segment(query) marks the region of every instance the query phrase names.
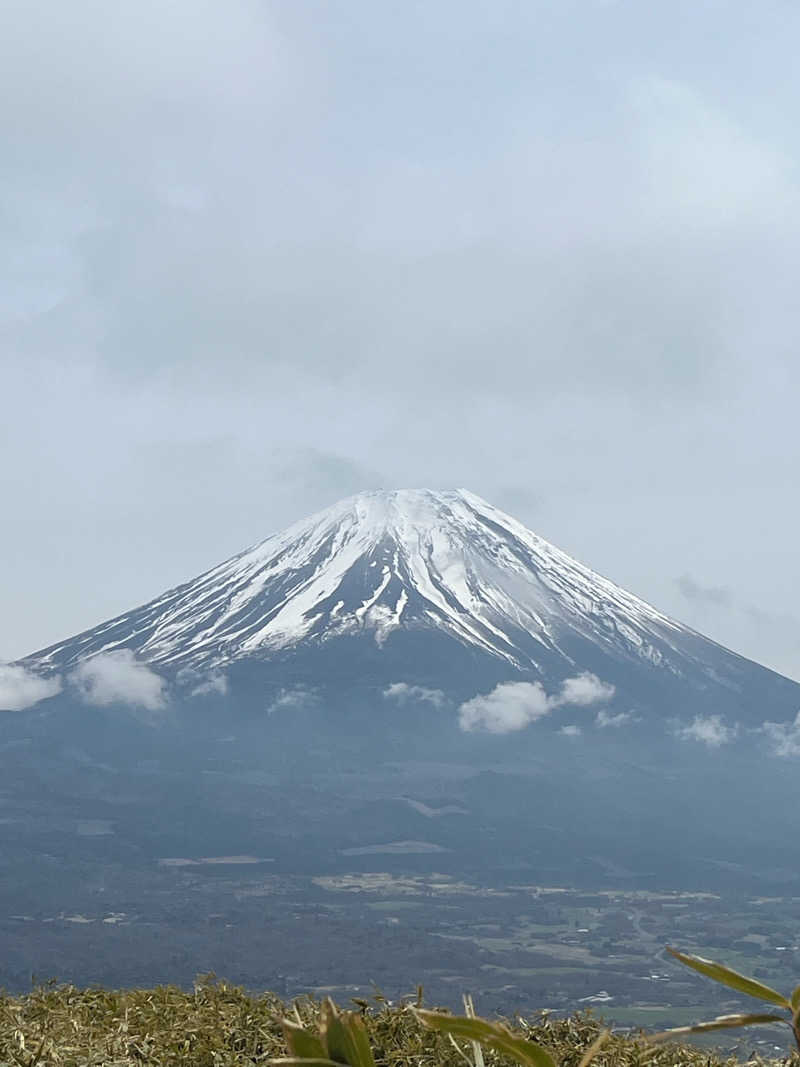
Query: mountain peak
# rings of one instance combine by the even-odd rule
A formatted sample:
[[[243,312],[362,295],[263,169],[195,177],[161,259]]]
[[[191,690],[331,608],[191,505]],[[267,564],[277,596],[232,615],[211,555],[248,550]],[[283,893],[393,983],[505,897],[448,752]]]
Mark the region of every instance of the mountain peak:
[[[367,490],[301,521],[137,609],[28,659],[42,667],[63,668],[102,652],[126,648],[148,663],[209,668],[247,657],[267,657],[300,646],[329,642],[337,637],[362,635],[382,646],[397,630],[434,631],[517,669],[542,672],[544,662],[557,657],[568,669],[576,665],[571,647],[576,637],[619,655],[659,664],[668,663],[675,637],[684,630],[661,613],[584,566],[468,490]]]
[[[466,489],[438,490],[421,488],[417,489],[386,489],[366,490],[338,502],[289,528],[287,532],[314,524],[324,525],[345,522],[355,522],[367,533],[380,534],[386,530],[401,534],[410,529],[431,529],[454,522],[464,521],[471,512],[480,511],[488,513],[495,510],[488,503]]]

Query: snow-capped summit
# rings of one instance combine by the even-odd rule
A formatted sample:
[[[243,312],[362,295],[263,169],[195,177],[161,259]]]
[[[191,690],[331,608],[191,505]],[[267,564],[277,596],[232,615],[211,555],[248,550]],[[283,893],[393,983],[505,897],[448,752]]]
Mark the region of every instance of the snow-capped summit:
[[[66,667],[93,655],[126,647],[143,661],[164,666],[217,667],[245,657],[268,657],[282,650],[324,643],[344,635],[364,635],[381,647],[398,631],[435,631],[515,668],[535,671],[555,656],[567,667],[576,666],[574,643],[577,638],[608,654],[681,672],[681,660],[697,657],[686,644],[699,637],[562,552],[501,511],[467,490],[437,491],[422,489],[363,492],[301,521],[149,603],[29,658],[41,668]]]

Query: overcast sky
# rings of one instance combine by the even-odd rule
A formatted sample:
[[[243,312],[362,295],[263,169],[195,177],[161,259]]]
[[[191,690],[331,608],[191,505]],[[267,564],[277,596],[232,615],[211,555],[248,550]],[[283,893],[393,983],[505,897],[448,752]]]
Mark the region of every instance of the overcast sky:
[[[798,283],[800,260],[798,5],[787,0],[317,0],[119,0],[5,0],[0,9],[0,502],[0,657],[18,657],[148,599],[302,516],[365,487],[466,486],[654,604],[743,653],[800,678],[798,355]]]

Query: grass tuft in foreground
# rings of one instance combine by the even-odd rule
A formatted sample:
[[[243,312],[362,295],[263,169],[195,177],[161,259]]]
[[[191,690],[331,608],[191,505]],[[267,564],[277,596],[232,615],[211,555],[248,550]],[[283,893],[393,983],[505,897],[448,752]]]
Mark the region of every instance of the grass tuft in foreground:
[[[354,1012],[337,1012],[329,1002],[321,1004],[304,997],[289,1004],[268,993],[254,997],[223,981],[199,980],[192,994],[171,986],[120,992],[64,986],[42,988],[22,997],[0,996],[0,1066],[116,1067],[183,1064],[201,1067],[270,1063],[274,1059],[320,1058],[343,1063],[341,1042],[348,1040],[335,1018],[348,1020],[365,1057],[364,1040],[377,1067],[462,1067],[514,1065],[514,1049],[529,1050],[529,1042],[560,1067],[580,1067],[591,1050],[594,1067],[732,1067],[736,1060],[718,1058],[701,1049],[673,1045],[655,1046],[644,1039],[603,1034],[600,1024],[587,1014],[560,1021],[543,1016],[496,1025],[472,1019],[446,1021],[446,1013],[421,1012],[421,1003],[392,1006],[378,998],[371,1004],[357,1000]],[[477,1053],[475,1038],[482,1025],[486,1028]],[[478,1028],[463,1028],[466,1022],[479,1023]],[[317,1042],[326,1035],[324,1050]]]

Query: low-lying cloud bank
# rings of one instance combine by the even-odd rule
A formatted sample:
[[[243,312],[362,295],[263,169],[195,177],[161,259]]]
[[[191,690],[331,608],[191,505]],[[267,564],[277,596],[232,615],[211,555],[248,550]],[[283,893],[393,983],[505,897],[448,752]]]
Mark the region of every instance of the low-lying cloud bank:
[[[555,709],[564,706],[574,706],[585,707],[611,700],[616,689],[593,674],[587,672],[565,680],[556,694],[548,695],[541,683],[517,682],[499,684],[490,693],[478,695],[462,704],[459,709],[459,723],[462,730],[469,731],[484,730],[491,733],[501,734],[520,730],[547,716]]]
[[[135,654],[126,648],[97,655],[81,663],[67,674],[65,680],[72,695],[88,705],[102,707],[118,704],[150,711],[160,711],[166,708],[169,696],[168,681],[146,664],[136,659]],[[0,663],[0,711],[22,711],[65,690],[61,675],[44,677],[21,665]],[[176,678],[177,688],[190,698],[228,695],[228,680],[224,673],[217,671],[204,675],[192,669],[183,669]],[[279,695],[274,707],[297,705],[302,701],[300,692],[288,691]],[[310,690],[302,690],[303,703],[308,701]]]
[[[429,688],[417,685],[413,685],[403,682],[396,682],[389,685],[383,692],[384,699],[394,701],[400,705],[416,702],[428,703],[437,708],[444,707],[447,702],[447,698],[442,690]]]
[[[44,678],[22,666],[6,664],[0,664],[0,711],[22,711],[45,699],[56,695],[63,689],[60,676]]]
[[[95,706],[106,706],[121,704],[153,711],[165,709],[167,701],[167,685],[165,680],[145,664],[138,661],[129,649],[122,649],[98,655],[80,664],[69,676],[70,684],[85,703]]]

